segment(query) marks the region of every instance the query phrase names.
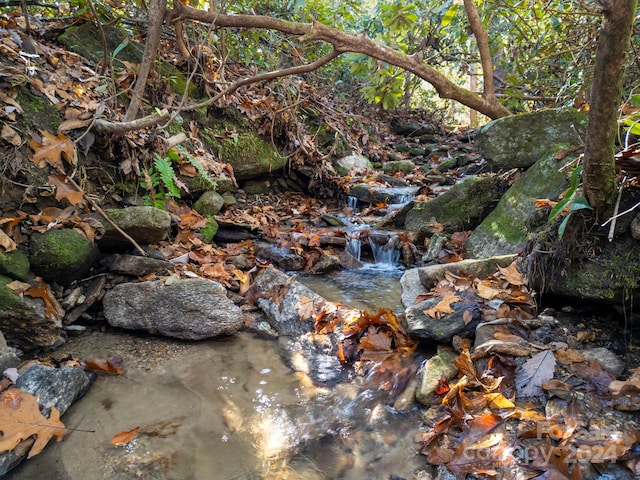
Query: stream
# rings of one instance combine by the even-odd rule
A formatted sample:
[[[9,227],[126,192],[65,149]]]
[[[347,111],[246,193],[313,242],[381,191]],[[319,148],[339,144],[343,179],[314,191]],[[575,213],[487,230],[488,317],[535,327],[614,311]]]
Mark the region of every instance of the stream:
[[[62,442],[50,444],[43,453],[19,466],[10,476],[16,479],[96,480],[101,479],[361,479],[416,478],[415,472],[426,468],[424,459],[417,455],[414,440],[420,424],[417,410],[401,414],[390,408],[394,400],[379,392],[362,389],[351,383],[321,388],[286,367],[278,351],[278,342],[243,332],[231,338],[189,343],[110,330],[106,332],[95,331],[70,339],[64,350],[78,358],[109,358],[121,354],[128,369],[123,377],[100,374],[86,396],[75,403],[62,419],[72,430]],[[370,264],[359,270],[342,271],[322,277],[299,277],[301,281],[328,299],[373,311],[382,305],[401,313],[399,278],[402,272],[394,266]],[[116,433],[140,427],[139,437],[124,446],[113,446],[108,442]]]

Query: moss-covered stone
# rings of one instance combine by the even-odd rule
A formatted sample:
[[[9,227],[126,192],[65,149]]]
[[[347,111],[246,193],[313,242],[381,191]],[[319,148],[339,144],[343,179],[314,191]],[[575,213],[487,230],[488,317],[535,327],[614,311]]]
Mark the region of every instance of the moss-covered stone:
[[[471,177],[456,185],[434,199],[424,202],[417,202],[406,215],[404,228],[417,233],[417,241],[421,242],[430,233],[429,224],[435,222],[443,224],[446,232],[450,233],[462,229],[471,229],[479,224],[498,202],[501,192],[501,182],[499,177]]]
[[[587,128],[588,116],[586,112],[581,112],[573,108],[568,107],[559,109],[552,109],[501,118],[490,122],[476,131],[475,145],[484,158],[491,164],[503,169],[518,168],[527,168],[542,157],[551,145],[562,143],[570,145],[581,145]]]
[[[58,127],[62,121],[59,111],[52,103],[45,98],[32,94],[26,87],[20,87],[16,100],[24,110],[24,114],[20,116],[19,124],[26,130],[30,130],[36,132],[40,130],[45,130],[51,132],[56,132]]]
[[[533,199],[544,198],[556,201],[568,185],[567,173],[559,171],[563,166],[574,159],[576,155],[568,155],[562,160],[555,159],[555,152],[569,146],[560,144],[551,147],[546,154],[525,172],[520,177],[503,196],[496,207],[475,230],[465,244],[465,250],[468,257],[475,258],[482,258],[515,253],[524,246],[528,239],[528,227],[534,225],[533,219],[539,211]]]
[[[6,275],[19,280],[26,280],[29,273],[30,264],[28,255],[20,249],[18,249],[11,252],[0,252],[0,274]]]
[[[158,242],[165,238],[171,225],[171,217],[168,212],[149,206],[134,206],[121,209],[105,209],[105,212],[114,223],[138,243],[144,245]],[[100,215],[93,214],[91,215],[105,226],[105,235],[97,242],[102,250],[112,252],[131,250],[134,246],[125,238],[108,222]]]
[[[458,357],[455,351],[439,346],[437,354],[430,358],[420,372],[416,394],[416,399],[425,405],[429,405],[435,396],[437,387],[443,376],[449,380],[453,379],[458,374],[457,369],[452,362]]]
[[[251,179],[275,172],[284,167],[287,161],[271,143],[264,140],[256,132],[249,130],[243,130],[230,122],[220,122],[212,125],[212,127],[203,129],[203,138],[208,147],[224,162],[230,164],[233,168],[236,179],[241,180]],[[233,136],[226,135],[230,131],[234,132]]]
[[[42,277],[47,281],[66,285],[82,277],[87,274],[97,257],[98,252],[94,244],[85,236],[75,230],[67,229],[59,229],[41,233],[33,233],[30,238],[30,253],[29,258],[33,272]]]
[[[203,228],[198,231],[203,237],[203,241],[206,243],[211,243],[219,228],[218,224],[214,217],[210,215],[207,215],[207,225]]]
[[[206,216],[210,216],[215,215],[220,212],[224,204],[224,200],[222,196],[215,191],[205,191],[200,197],[194,204],[193,207],[196,211],[202,215]]]
[[[410,173],[415,168],[415,164],[409,160],[398,160],[396,161],[390,161],[386,162],[383,166],[383,172],[386,174],[391,174],[399,172],[404,173]]]

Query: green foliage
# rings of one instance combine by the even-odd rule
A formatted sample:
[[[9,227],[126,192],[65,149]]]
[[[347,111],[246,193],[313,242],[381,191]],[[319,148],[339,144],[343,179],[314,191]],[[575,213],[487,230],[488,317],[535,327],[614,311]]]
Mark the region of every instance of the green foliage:
[[[632,107],[634,111],[633,112],[623,116],[620,120],[620,123],[626,128],[627,135],[631,135],[640,136],[640,94],[632,94],[629,98],[627,103]]]
[[[592,209],[585,197],[577,195],[577,192],[582,174],[582,166],[578,166],[574,168],[570,181],[570,185],[563,199],[556,204],[552,209],[549,215],[548,221],[551,223],[562,214],[566,215],[558,228],[558,236],[561,240],[564,234],[572,212],[584,209]]]

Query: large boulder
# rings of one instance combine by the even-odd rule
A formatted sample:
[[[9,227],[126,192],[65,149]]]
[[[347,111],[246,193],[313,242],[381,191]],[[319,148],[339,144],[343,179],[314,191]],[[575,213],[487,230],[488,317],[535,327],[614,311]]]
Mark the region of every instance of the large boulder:
[[[417,233],[416,241],[420,244],[431,231],[428,224],[439,223],[443,224],[445,230],[449,233],[463,229],[471,229],[475,227],[488,215],[498,202],[502,191],[500,178],[496,176],[490,177],[471,177],[455,185],[434,199],[424,202],[416,202],[411,210],[406,213],[404,228]]]
[[[465,255],[470,258],[483,258],[516,253],[525,245],[529,238],[529,233],[539,231],[547,225],[546,216],[541,216],[541,211],[536,205],[534,199],[547,199],[555,201],[568,186],[567,172],[559,171],[563,166],[575,159],[575,154],[566,155],[561,161],[556,158],[556,152],[567,148],[567,145],[559,144],[551,148],[532,166],[520,176],[503,196],[496,207],[474,231],[465,244]]]
[[[25,295],[21,296],[6,286],[13,280],[7,277],[0,276],[0,328],[9,343],[26,350],[35,350],[55,348],[63,343],[61,318],[63,311],[51,293],[43,286],[42,298]],[[48,304],[46,306],[43,297],[47,299]]]
[[[105,213],[119,228],[141,245],[145,245],[158,242],[164,239],[168,232],[171,224],[171,217],[168,212],[149,206],[133,206],[121,209],[106,209]],[[105,226],[105,234],[98,242],[101,250],[109,252],[127,251],[134,246],[125,237],[100,215],[91,214]]]
[[[202,278],[182,279],[168,277],[166,280],[119,284],[104,295],[103,302],[104,314],[110,325],[116,327],[137,330],[144,330],[150,333],[187,340],[198,340],[236,333],[243,325],[243,315],[239,307],[227,298],[225,288],[218,282]]]
[[[527,168],[543,156],[550,146],[559,143],[566,143],[570,145],[580,145],[585,135],[588,121],[586,112],[580,112],[573,108],[567,107],[559,109],[552,109],[506,117],[495,120],[478,129],[475,135],[475,145],[483,157],[491,164],[501,169],[522,168]]]
[[[32,272],[43,277],[46,281],[67,285],[74,281],[84,277],[88,272],[97,258],[98,254],[97,248],[94,243],[82,234],[72,229],[60,229],[56,230],[50,230],[44,233],[33,233],[30,238],[30,254],[29,258]]]

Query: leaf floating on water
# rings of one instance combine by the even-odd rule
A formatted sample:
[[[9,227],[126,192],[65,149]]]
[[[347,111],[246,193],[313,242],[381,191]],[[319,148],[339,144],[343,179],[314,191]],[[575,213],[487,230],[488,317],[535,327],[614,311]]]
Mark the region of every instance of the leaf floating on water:
[[[87,369],[108,373],[112,373],[120,375],[125,373],[126,370],[124,366],[124,362],[122,356],[115,356],[109,360],[99,358],[91,360],[84,360],[83,362]]]
[[[519,397],[531,397],[540,395],[542,392],[542,385],[547,382],[553,379],[556,361],[553,353],[549,350],[545,350],[534,355],[522,365],[517,373],[515,382]]]
[[[130,430],[120,432],[112,437],[109,443],[115,446],[119,446],[124,445],[130,442],[137,437],[140,429],[140,427],[138,426]]]

